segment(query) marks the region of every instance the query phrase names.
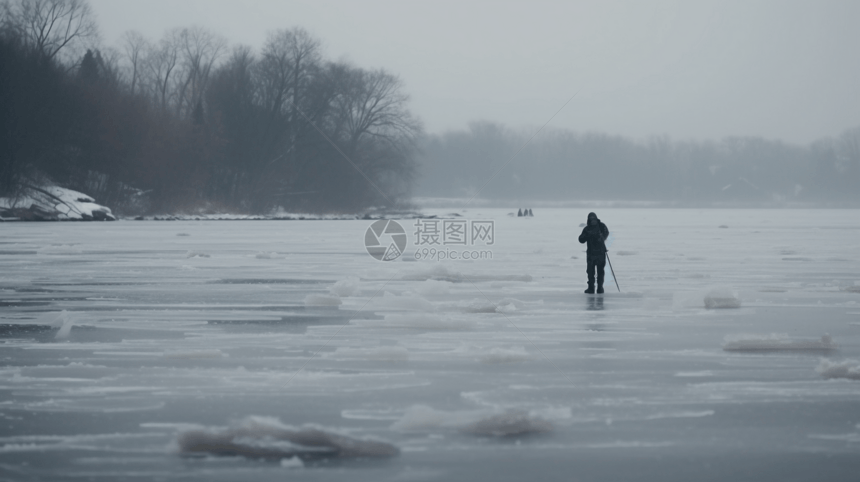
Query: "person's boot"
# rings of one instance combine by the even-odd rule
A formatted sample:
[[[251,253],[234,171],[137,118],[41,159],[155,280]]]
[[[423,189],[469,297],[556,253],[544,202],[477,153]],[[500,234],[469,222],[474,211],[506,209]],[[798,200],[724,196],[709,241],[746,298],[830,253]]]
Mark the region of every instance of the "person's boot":
[[[594,294],[595,292],[594,287],[593,285],[589,285],[587,289],[584,292],[584,293],[589,294]]]
[[[597,294],[602,294],[604,293],[604,289],[602,285],[598,285],[597,290]]]

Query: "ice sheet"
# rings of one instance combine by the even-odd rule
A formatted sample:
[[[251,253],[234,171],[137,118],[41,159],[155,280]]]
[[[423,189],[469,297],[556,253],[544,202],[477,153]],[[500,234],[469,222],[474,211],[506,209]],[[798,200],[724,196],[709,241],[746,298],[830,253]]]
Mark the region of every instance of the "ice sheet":
[[[585,296],[585,248],[575,241],[588,210],[540,209],[528,221],[507,216],[508,209],[466,208],[458,218],[496,221],[492,260],[431,262],[414,260],[414,238],[400,261],[380,262],[368,256],[363,243],[368,220],[265,221],[121,221],[114,223],[3,224],[0,250],[0,478],[15,480],[283,480],[288,477],[322,480],[571,480],[783,480],[822,477],[852,481],[860,468],[855,414],[860,413],[860,383],[855,376],[860,358],[860,216],[853,210],[597,210],[612,231],[611,258],[621,293],[608,278],[604,296]],[[384,441],[401,450],[398,456],[376,460],[301,461],[267,430],[294,430],[310,425],[350,439]],[[195,430],[218,437],[247,423],[251,416],[270,428],[246,433],[239,446],[280,453],[273,462],[230,456],[186,457],[176,449],[177,435]],[[414,220],[403,220],[406,233],[415,233]]]

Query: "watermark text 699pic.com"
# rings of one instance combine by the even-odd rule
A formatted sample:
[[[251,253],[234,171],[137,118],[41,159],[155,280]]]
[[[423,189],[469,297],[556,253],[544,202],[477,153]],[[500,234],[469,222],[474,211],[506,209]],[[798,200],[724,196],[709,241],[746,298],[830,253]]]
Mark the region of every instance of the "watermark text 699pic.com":
[[[465,249],[481,246],[487,247],[495,245],[495,225],[493,220],[439,219],[417,219],[414,225],[414,246],[418,247],[415,252],[414,259],[435,261],[450,260],[493,260],[493,252],[489,249]],[[371,256],[380,261],[391,261],[397,259],[405,252],[407,233],[396,220],[380,220],[373,223],[367,230],[365,236],[365,246]]]

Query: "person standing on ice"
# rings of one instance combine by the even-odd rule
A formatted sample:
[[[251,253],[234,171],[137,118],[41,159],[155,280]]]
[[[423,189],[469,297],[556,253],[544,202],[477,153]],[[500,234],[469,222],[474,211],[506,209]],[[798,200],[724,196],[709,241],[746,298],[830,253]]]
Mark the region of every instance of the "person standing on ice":
[[[595,269],[597,272],[597,288],[596,292],[600,294],[604,293],[603,285],[604,281],[604,270],[606,262],[606,254],[607,250],[604,241],[609,237],[609,231],[606,225],[600,221],[596,214],[592,212],[588,214],[587,223],[578,239],[580,243],[587,243],[587,264],[588,286],[584,293],[591,294],[595,294]]]

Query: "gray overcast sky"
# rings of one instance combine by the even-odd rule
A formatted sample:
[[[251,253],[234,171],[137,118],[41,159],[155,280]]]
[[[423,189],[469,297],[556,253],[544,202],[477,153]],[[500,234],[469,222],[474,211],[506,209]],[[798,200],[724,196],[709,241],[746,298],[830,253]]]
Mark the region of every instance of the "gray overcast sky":
[[[122,32],[134,29],[156,40],[169,28],[200,25],[222,34],[231,42],[260,48],[268,31],[301,25],[323,42],[327,58],[346,60],[365,68],[382,67],[402,78],[411,97],[411,110],[422,119],[429,133],[465,127],[473,120],[499,121],[511,127],[542,126],[576,91],[580,93],[549,125],[556,127],[640,137],[667,134],[673,138],[719,138],[730,135],[756,135],[803,143],[860,125],[860,26],[860,1],[588,1],[540,1],[244,0],[91,0],[107,45],[118,46]]]

